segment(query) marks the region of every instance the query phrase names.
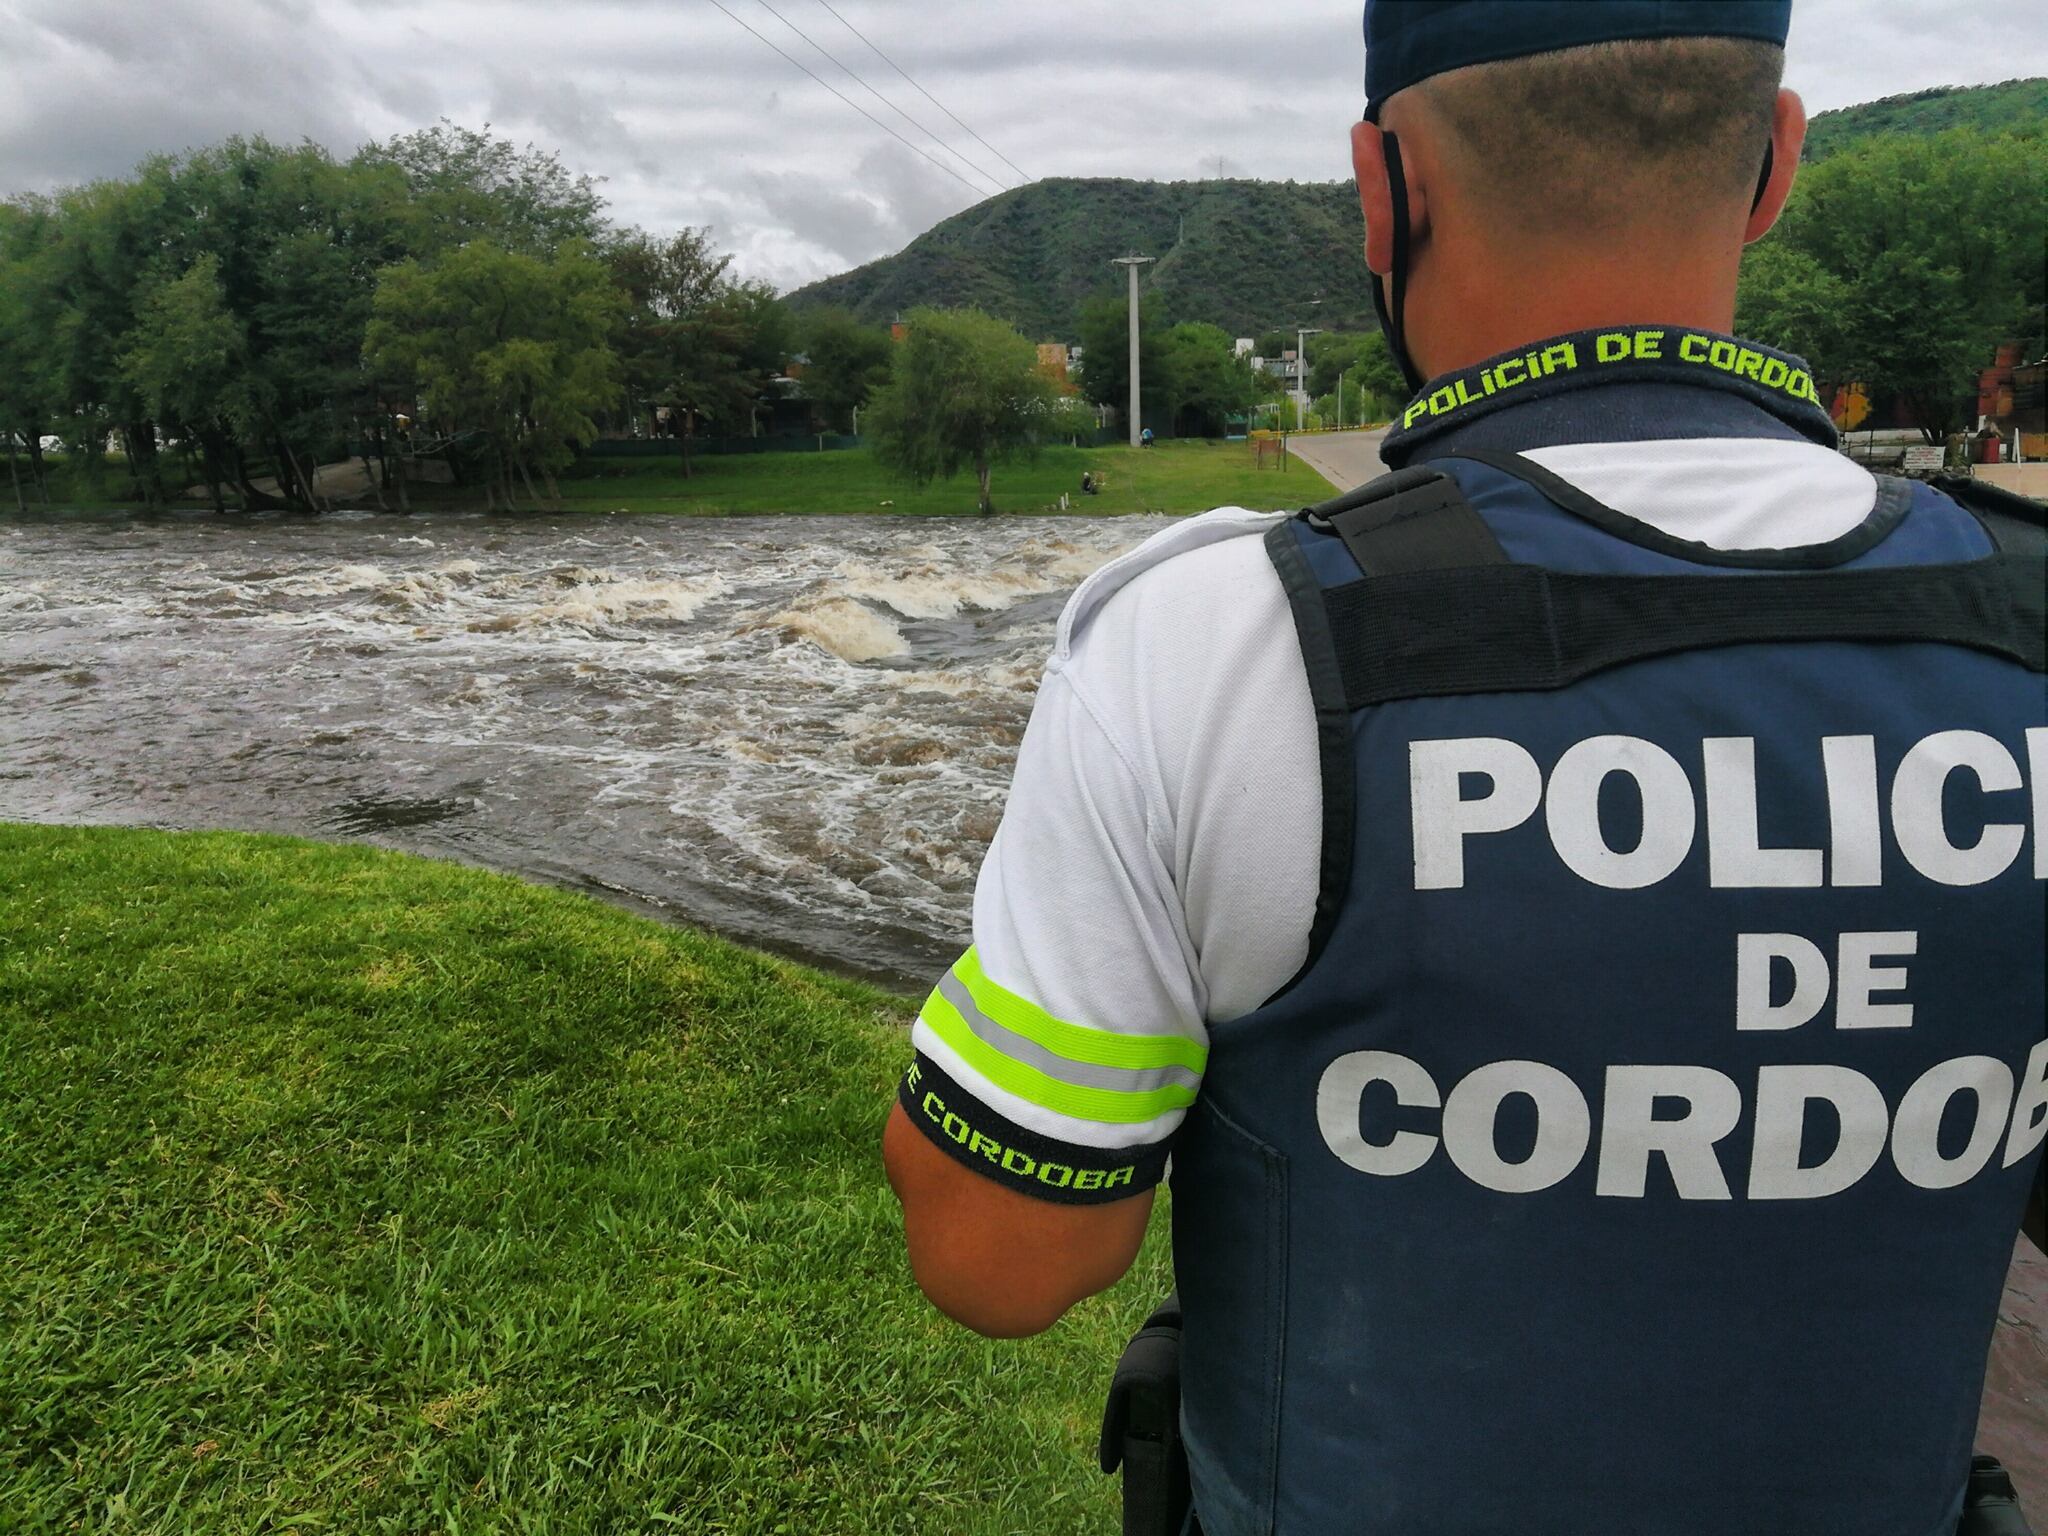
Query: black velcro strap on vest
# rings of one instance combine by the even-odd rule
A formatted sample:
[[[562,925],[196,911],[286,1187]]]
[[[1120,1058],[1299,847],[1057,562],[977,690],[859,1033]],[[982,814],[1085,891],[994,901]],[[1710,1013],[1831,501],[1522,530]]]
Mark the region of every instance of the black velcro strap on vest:
[[[2004,656],[2038,672],[2048,669],[2048,599],[2044,599],[2044,562],[2038,557],[2002,554],[1965,564],[1797,574],[1634,576],[1572,574],[1515,564],[1414,572],[1360,580],[1327,591],[1325,601],[1347,702],[1352,709],[1402,698],[1558,689],[1610,668],[1651,657],[1745,643],[1802,641],[1931,642],[1962,646]]]
[[[1964,476],[1942,475],[1932,481],[1935,487],[1978,516],[2002,553],[2048,556],[2048,504]]]
[[[1453,568],[1505,564],[1507,559],[1493,533],[1467,502],[1454,479],[1439,471],[1417,466],[1395,472],[1306,511],[1310,525],[1337,533],[1366,577],[1380,577]]]

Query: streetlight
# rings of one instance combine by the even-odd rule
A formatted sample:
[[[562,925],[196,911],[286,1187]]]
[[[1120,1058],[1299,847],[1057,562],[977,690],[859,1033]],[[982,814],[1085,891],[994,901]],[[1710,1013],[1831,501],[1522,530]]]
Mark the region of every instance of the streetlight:
[[[1141,447],[1140,398],[1140,310],[1139,277],[1140,267],[1157,259],[1144,256],[1133,255],[1113,260],[1112,264],[1125,267],[1129,274],[1129,445],[1133,448]]]
[[[1308,396],[1308,378],[1306,341],[1309,336],[1323,333],[1322,328],[1298,327],[1297,370],[1297,384],[1299,392],[1297,398],[1298,430],[1305,430],[1306,407]]]

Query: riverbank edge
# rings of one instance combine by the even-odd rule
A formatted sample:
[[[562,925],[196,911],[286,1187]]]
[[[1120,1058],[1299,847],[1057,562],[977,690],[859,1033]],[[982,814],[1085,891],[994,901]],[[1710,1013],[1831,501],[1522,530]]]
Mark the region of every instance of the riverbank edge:
[[[10,1063],[0,1135],[0,1239],[14,1260],[0,1286],[0,1507],[55,1528],[120,1504],[133,1516],[219,1530],[304,1511],[331,1528],[439,1525],[583,1533],[667,1523],[766,1536],[773,1531],[1091,1532],[1113,1523],[1113,1490],[1087,1460],[1103,1381],[1126,1334],[1167,1284],[1157,1235],[1139,1278],[1030,1345],[991,1346],[943,1322],[911,1288],[877,1150],[910,1015],[901,998],[513,876],[367,847],[266,835],[33,826],[0,825],[0,1044]]]
[[[562,504],[525,509],[513,515],[627,514],[704,517],[889,515],[910,518],[978,518],[970,475],[916,487],[893,477],[876,463],[870,449],[858,448],[824,454],[774,453],[706,457],[687,481],[668,460],[587,458],[561,478]],[[1300,507],[1341,490],[1299,456],[1288,456],[1282,470],[1262,469],[1245,445],[1188,439],[1144,449],[1047,447],[1035,458],[1001,466],[994,481],[998,517],[1192,515],[1220,506]],[[45,508],[30,491],[25,512],[98,513],[147,511],[132,498],[61,494]],[[444,485],[414,485],[410,491],[414,513],[481,513],[484,509],[476,496]],[[183,495],[154,510],[164,513],[208,513],[208,501]],[[378,512],[375,496],[353,491],[339,499],[350,512]],[[1084,472],[1100,490],[1091,496],[1080,489]],[[0,493],[0,517],[11,509],[11,499]]]

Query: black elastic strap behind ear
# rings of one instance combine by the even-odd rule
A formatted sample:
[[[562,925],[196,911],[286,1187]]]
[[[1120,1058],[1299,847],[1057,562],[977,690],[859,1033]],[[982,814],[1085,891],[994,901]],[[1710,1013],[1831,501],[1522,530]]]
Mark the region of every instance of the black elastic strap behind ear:
[[[1765,153],[1760,174],[1752,204],[1752,213],[1760,206],[1767,192],[1774,169],[1775,156],[1774,141],[1767,138]]]
[[[1371,287],[1375,308],[1393,359],[1399,369],[1411,396],[1421,390],[1426,382],[1407,348],[1403,321],[1411,232],[1404,168],[1397,135],[1382,130],[1383,153],[1388,179],[1392,215],[1390,272],[1384,279],[1374,273]]]

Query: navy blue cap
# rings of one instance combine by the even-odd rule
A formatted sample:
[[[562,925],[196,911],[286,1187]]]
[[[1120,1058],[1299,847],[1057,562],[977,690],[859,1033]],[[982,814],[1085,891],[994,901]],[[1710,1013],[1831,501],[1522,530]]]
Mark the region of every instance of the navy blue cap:
[[[1613,41],[1707,36],[1752,39],[1783,47],[1790,27],[1791,0],[1368,0],[1365,6],[1366,88],[1370,116],[1395,92],[1436,75],[1468,66]]]

